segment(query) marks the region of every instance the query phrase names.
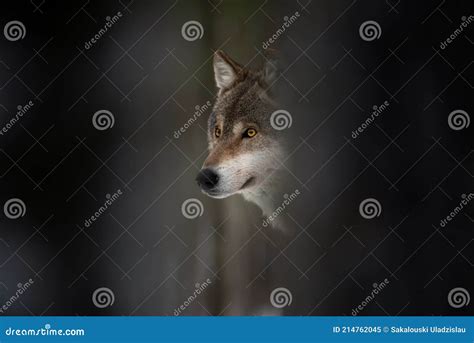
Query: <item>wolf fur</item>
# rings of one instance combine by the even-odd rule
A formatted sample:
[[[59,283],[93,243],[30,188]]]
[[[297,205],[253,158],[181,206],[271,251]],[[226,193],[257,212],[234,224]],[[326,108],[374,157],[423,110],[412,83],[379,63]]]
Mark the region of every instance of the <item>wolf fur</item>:
[[[214,53],[213,65],[215,80],[218,90],[217,98],[212,112],[208,120],[208,143],[209,153],[197,178],[198,183],[205,194],[215,198],[225,198],[234,194],[241,194],[245,199],[258,205],[262,211],[264,216],[269,216],[277,206],[276,198],[281,203],[282,195],[280,189],[281,181],[280,176],[283,159],[285,155],[282,132],[274,129],[271,124],[270,116],[277,108],[275,103],[271,98],[269,88],[274,83],[277,73],[274,59],[269,59],[260,71],[253,71],[244,67],[236,62],[221,50]],[[246,133],[248,129],[256,130],[255,136],[249,138]],[[274,226],[279,226],[282,219],[273,221]]]

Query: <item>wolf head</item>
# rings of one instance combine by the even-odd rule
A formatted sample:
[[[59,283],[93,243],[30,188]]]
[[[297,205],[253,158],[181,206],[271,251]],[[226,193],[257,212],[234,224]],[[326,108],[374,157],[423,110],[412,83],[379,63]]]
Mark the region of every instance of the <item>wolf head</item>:
[[[275,103],[271,100],[268,89],[274,81],[276,74],[274,59],[267,60],[262,70],[256,71],[249,70],[233,60],[222,51],[217,51],[214,55],[213,65],[218,94],[213,110],[208,121],[208,132],[209,154],[196,180],[204,193],[215,198],[224,198],[234,194],[240,193],[250,199],[267,190],[263,186],[268,184],[269,178],[281,165],[283,150],[280,131],[276,130],[271,124],[271,115],[276,110]]]

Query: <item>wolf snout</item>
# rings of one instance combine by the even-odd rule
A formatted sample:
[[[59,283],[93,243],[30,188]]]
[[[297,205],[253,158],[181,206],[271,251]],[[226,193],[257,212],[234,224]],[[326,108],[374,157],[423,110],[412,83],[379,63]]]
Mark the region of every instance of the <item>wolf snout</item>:
[[[215,188],[217,185],[219,181],[219,176],[213,169],[209,168],[205,168],[200,171],[196,178],[196,181],[199,186],[205,191],[209,191]]]

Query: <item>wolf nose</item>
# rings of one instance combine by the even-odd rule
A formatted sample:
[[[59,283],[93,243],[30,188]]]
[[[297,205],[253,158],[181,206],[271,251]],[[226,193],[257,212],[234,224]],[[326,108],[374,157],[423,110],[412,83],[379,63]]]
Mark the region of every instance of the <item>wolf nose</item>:
[[[206,190],[210,190],[214,188],[217,184],[219,180],[219,176],[218,175],[215,171],[210,168],[207,168],[200,171],[196,178],[196,180],[198,184],[202,189]]]

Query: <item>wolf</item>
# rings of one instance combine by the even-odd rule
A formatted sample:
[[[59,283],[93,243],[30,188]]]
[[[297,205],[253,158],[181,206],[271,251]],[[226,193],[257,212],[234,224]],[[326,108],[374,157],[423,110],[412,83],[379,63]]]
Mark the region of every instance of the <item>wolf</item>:
[[[213,58],[213,65],[215,81],[218,91],[213,110],[209,116],[207,133],[209,154],[196,178],[197,183],[205,194],[214,198],[225,198],[235,194],[241,194],[244,198],[260,207],[264,216],[270,216],[275,209],[275,198],[281,198],[282,193],[278,193],[282,181],[280,175],[283,160],[286,153],[282,132],[276,129],[272,124],[271,115],[278,109],[269,89],[277,77],[276,60],[273,53],[260,70],[251,70],[239,64],[222,51],[215,51]],[[279,226],[277,219],[273,226]]]

